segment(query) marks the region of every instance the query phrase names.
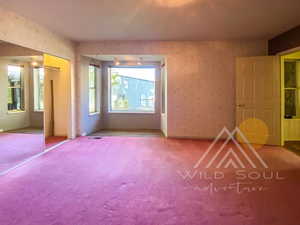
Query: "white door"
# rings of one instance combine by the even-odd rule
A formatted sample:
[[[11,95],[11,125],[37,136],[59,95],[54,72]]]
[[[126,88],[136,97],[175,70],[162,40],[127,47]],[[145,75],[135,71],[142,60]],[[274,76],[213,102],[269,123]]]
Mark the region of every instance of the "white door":
[[[280,72],[280,62],[278,56],[262,56],[260,57],[242,57],[237,59],[236,66],[236,127],[243,126],[242,130],[244,134],[252,144],[258,144],[281,145],[281,124],[280,89],[281,85]]]

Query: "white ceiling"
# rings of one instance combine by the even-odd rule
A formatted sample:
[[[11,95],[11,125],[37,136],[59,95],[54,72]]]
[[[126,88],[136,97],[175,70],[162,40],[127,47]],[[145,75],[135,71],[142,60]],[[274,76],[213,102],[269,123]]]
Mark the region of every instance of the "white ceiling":
[[[149,62],[160,62],[162,61],[164,57],[163,56],[155,55],[86,55],[86,56],[102,61],[114,61],[115,57],[119,61],[134,62],[138,61]]]
[[[214,40],[239,39],[270,38],[300,24],[300,0],[62,0],[53,0],[49,1],[33,0],[0,0],[0,6],[5,7],[39,23],[62,35],[75,41],[112,40]]]

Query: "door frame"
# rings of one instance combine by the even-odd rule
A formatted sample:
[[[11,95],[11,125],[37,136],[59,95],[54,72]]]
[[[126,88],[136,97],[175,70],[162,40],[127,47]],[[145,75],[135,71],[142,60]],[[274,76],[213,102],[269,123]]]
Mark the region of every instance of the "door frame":
[[[284,109],[285,105],[284,92],[284,57],[285,55],[293,53],[298,52],[300,51],[300,46],[295,48],[294,48],[283,51],[276,54],[276,56],[279,56],[280,62],[280,70],[281,88],[280,86],[281,92],[281,121],[280,119],[281,127],[281,146],[284,146],[284,141],[285,143],[284,136]]]

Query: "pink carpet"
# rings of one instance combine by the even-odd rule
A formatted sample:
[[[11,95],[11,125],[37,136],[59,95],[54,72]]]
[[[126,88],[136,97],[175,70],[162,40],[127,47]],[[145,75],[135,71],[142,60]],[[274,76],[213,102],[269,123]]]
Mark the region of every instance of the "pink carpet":
[[[34,134],[12,133],[0,133],[0,172],[10,168],[30,157],[43,151],[44,149],[44,138],[42,134]]]
[[[7,225],[296,225],[300,224],[300,158],[284,149],[267,147],[258,152],[269,166],[269,170],[278,170],[285,180],[277,181],[257,181],[256,185],[264,184],[269,189],[259,192],[252,192],[239,194],[233,191],[220,191],[212,193],[195,189],[204,186],[209,182],[198,179],[188,180],[182,179],[178,172],[185,169],[191,169],[196,162],[203,154],[211,142],[207,141],[179,140],[158,138],[108,137],[98,140],[91,140],[86,137],[82,137],[65,144],[22,167],[0,178],[0,224]],[[232,177],[234,169],[222,169],[226,174],[226,179],[215,183],[219,185],[233,182]]]

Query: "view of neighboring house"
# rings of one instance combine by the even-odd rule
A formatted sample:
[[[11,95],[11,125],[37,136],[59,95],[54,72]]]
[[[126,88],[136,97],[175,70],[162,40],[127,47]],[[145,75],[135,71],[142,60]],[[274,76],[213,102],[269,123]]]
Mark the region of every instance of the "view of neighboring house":
[[[116,73],[111,75],[111,80],[112,86],[111,95],[112,102],[111,109],[113,110],[120,111],[124,110],[131,111],[154,111],[155,82],[153,81],[142,79],[125,76]]]

